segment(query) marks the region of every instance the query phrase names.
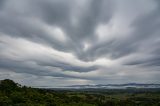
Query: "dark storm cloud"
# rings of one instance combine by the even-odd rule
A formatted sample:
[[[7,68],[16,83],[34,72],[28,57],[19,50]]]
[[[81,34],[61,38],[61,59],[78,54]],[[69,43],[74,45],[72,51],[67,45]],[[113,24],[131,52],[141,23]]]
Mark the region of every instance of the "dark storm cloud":
[[[146,79],[149,79],[157,81],[156,73],[159,74],[157,70],[160,68],[160,47],[159,49],[160,41],[159,31],[160,25],[160,2],[157,0],[150,1],[136,0],[134,1],[128,0],[121,1],[115,0],[45,0],[0,0],[0,69],[13,71],[16,73],[25,73],[24,76],[28,74],[40,76],[45,76],[44,80],[48,81],[47,76],[68,78],[71,82],[68,83],[74,82],[73,79],[78,82],[85,83],[93,82],[104,83],[107,78],[110,81],[116,81],[116,79],[122,82],[132,76],[135,81],[139,78],[141,81],[140,75],[134,74],[133,70],[140,70],[140,74],[144,73]],[[147,76],[150,68],[153,68],[151,76]],[[148,66],[148,69],[144,68]]]
[[[2,9],[4,4],[5,0],[1,0],[0,3],[0,9]]]
[[[32,2],[30,1],[22,1],[24,0],[18,2],[17,4],[13,1],[13,5],[16,4],[15,7],[16,6],[20,6],[20,5],[24,6],[23,9],[14,7],[10,7],[12,2],[5,5],[4,9],[0,15],[0,27],[1,27],[0,31],[5,33],[14,37],[22,37],[26,38],[35,42],[48,44],[49,45],[59,50],[68,51],[72,52],[79,57],[83,55],[83,51],[80,50],[83,49],[82,41],[84,40],[85,42],[85,38],[92,39],[96,41],[96,38],[92,37],[94,35],[94,31],[97,26],[98,23],[104,21],[107,23],[111,16],[109,15],[111,10],[109,1],[105,2],[101,0],[99,1],[94,0],[89,2],[86,6],[87,7],[80,7],[81,8],[85,8],[86,11],[82,12],[80,15],[76,16],[77,13],[82,11],[79,11],[79,8],[74,12],[72,12],[75,7],[72,7],[72,3],[74,3],[74,1],[49,1],[51,0],[43,1],[42,0],[38,1],[37,0]],[[62,28],[67,34],[68,39],[69,41],[65,45],[57,40],[50,37],[46,32],[41,25],[41,23],[37,23],[33,21],[39,20],[41,21],[45,24],[47,23],[53,25],[62,27]],[[75,14],[75,18],[78,20],[78,24],[75,26],[72,25],[71,20],[71,14]],[[104,10],[101,10],[105,7],[102,8],[101,5],[104,5],[104,2],[107,6],[107,12],[103,13]],[[57,36],[59,35],[54,35]]]
[[[87,77],[83,77],[83,75],[82,77],[71,75],[67,75],[63,73],[52,72],[51,70],[59,70],[56,68],[60,68],[59,67],[63,70],[61,71],[77,71],[82,72],[86,71],[95,70],[95,68],[93,67],[86,68],[86,69],[81,67],[71,66],[67,65],[69,66],[62,65],[65,63],[57,64],[59,63],[54,64],[54,66],[52,66],[52,69],[45,68],[49,66],[49,64],[44,65],[40,64],[32,64],[32,61],[18,61],[7,59],[1,58],[0,61],[0,66],[2,70],[5,69],[11,70],[17,73],[32,74],[32,75],[41,76],[50,76],[54,77],[69,78],[81,78],[88,79]]]
[[[159,18],[160,20],[160,15],[158,11],[160,10],[160,5],[158,5],[157,10],[149,14],[145,15],[139,19],[135,21],[136,22],[132,25],[136,28],[136,30],[133,36],[129,39],[127,40],[131,43],[129,44],[134,44],[136,49],[143,49],[143,53],[149,52],[147,56],[140,57],[137,61],[137,59],[127,63],[129,65],[137,65],[154,66],[159,66],[160,64],[160,57],[159,53],[160,49],[158,45],[160,45],[160,40],[159,42],[160,35],[159,37],[160,30],[159,32],[160,25]]]
[[[94,71],[95,70],[99,67],[97,66],[83,67],[81,66],[74,66],[71,64],[60,62],[57,61],[53,62],[53,61],[49,63],[38,62],[37,60],[37,64],[41,66],[48,66],[55,67],[59,67],[65,71],[69,71],[82,72]]]
[[[160,31],[159,32],[160,25],[159,18],[160,20],[160,16],[159,12],[160,8],[159,2],[157,8],[157,9],[150,13],[142,15],[141,17],[136,18],[130,26],[134,28],[134,32],[129,35],[129,37],[127,36],[124,38],[114,39],[108,42],[98,43],[96,44],[95,42],[95,45],[87,51],[87,53],[82,55],[82,58],[88,56],[91,58],[89,59],[95,59],[101,57],[105,57],[105,55],[109,55],[109,59],[110,58],[114,59],[121,58],[124,56],[132,54],[137,52],[144,47],[146,48],[146,43],[147,45],[147,49],[151,49],[151,52],[154,48],[155,49],[154,51],[158,53],[158,52],[160,49],[156,47],[160,44],[159,40],[158,42],[157,40],[156,44],[153,44],[154,40],[159,39],[159,35]],[[158,56],[155,58],[159,58],[158,54],[154,56]],[[141,60],[138,60],[140,61],[136,63],[140,63]],[[157,0],[156,2],[158,2]],[[117,36],[119,36],[118,34]],[[150,61],[149,59],[148,61]],[[144,52],[145,54],[145,51]],[[152,56],[152,53],[151,54]]]
[[[95,38],[90,38],[94,33],[94,31],[98,23],[101,22],[100,18],[101,20],[107,22],[110,18],[112,16],[109,16],[110,12],[110,7],[109,2],[106,3],[108,9],[104,11],[109,11],[106,13],[101,13],[102,7],[100,6],[104,4],[103,3],[102,0],[98,1],[94,0],[89,2],[86,6],[87,7],[79,7],[81,8],[85,8],[86,12],[85,11],[80,14],[81,15],[75,16],[80,12],[78,7],[75,12],[72,12],[75,7],[73,6],[72,8],[72,3],[74,3],[74,1],[50,1],[52,0],[42,1],[43,0],[37,1],[37,0],[32,2],[30,1],[24,1],[26,4],[25,3],[24,5],[23,0],[16,4],[19,6],[21,5],[24,6],[22,10],[19,10],[19,8],[9,7],[10,5],[6,5],[7,9],[2,12],[0,19],[4,21],[0,21],[1,28],[1,32],[7,33],[12,36],[19,37],[23,37],[28,39],[31,40],[42,43],[46,43],[55,48],[61,50],[73,52],[78,56],[83,54],[83,51],[79,50],[83,48],[83,46],[81,41],[86,39],[84,38],[93,39]],[[40,20],[42,20],[42,22],[61,27],[67,34],[68,39],[69,39],[68,43],[64,45],[54,39],[51,39],[41,26],[42,25],[33,21]],[[78,20],[78,24],[75,26],[72,25],[71,20],[71,13]],[[102,14],[106,15],[105,19]]]
[[[19,0],[19,2],[18,3],[14,3],[16,2],[16,0],[15,1],[8,1],[8,6],[6,2],[6,4],[3,10],[0,15],[0,23],[1,29],[0,27],[1,32],[2,32],[14,37],[22,37],[26,39],[26,38],[35,42],[41,43],[45,43],[58,49],[62,49],[69,48],[67,47],[69,46],[60,44],[59,41],[56,40],[50,37],[48,33],[42,28],[43,24],[50,23],[54,23],[53,25],[57,26],[58,25],[61,23],[65,23],[61,21],[63,21],[67,22],[66,18],[68,17],[69,18],[69,9],[69,2],[65,2],[51,1],[49,0],[44,2],[43,0],[41,1],[35,1],[33,2],[29,0],[30,1]],[[21,5],[25,7],[20,8]],[[53,36],[57,36],[59,35],[55,35]],[[13,4],[11,4],[12,2],[13,2]],[[17,4],[15,5],[14,7],[14,4]],[[9,7],[12,6],[13,5],[13,7]],[[16,7],[15,7],[16,5],[18,6]],[[37,21],[39,22],[34,22]],[[67,5],[68,3],[68,7]]]

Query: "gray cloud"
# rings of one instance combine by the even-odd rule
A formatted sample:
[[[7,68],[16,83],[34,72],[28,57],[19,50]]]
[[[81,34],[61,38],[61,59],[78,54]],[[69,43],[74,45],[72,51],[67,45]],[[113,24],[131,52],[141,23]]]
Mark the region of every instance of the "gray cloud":
[[[160,50],[159,46],[160,42],[159,32],[160,24],[160,16],[159,12],[160,8],[160,2],[157,0],[150,1],[138,0],[133,1],[129,0],[120,1],[116,0],[87,0],[89,1],[81,0],[82,1],[74,0],[8,0],[0,0],[0,73],[0,79],[7,78],[12,78],[24,84],[30,85],[34,84],[27,78],[36,79],[37,86],[42,86],[47,84],[52,86],[51,82],[55,80],[60,82],[60,85],[82,83],[80,84],[97,83],[122,83],[127,80],[130,82],[151,82],[156,83],[160,79],[156,76],[159,75],[160,63]],[[134,74],[134,70],[138,70],[138,74]],[[21,77],[21,76],[25,77],[25,82]],[[55,82],[55,86],[59,86],[59,84]],[[144,77],[140,76],[143,74]],[[5,77],[2,78],[3,74]]]

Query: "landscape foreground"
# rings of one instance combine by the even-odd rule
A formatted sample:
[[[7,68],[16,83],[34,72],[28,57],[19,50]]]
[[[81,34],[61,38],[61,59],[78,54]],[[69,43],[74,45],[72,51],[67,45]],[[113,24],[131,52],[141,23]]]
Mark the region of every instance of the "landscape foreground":
[[[158,88],[142,88],[136,89],[138,88],[118,89],[66,89],[46,89],[34,88],[23,86],[20,85],[11,80],[7,79],[0,81],[0,106],[160,106],[160,89]]]

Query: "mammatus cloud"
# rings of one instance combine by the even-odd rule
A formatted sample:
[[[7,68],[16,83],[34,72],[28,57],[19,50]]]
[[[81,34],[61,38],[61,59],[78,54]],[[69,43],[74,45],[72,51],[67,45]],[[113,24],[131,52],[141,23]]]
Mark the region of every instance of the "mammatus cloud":
[[[0,0],[0,79],[10,78],[19,82],[22,84],[33,86],[59,86],[77,84],[96,84],[119,83],[135,82],[144,83],[159,83],[160,67],[160,30],[159,32],[160,24],[160,2],[157,0],[125,0],[123,1],[113,0],[46,0]]]

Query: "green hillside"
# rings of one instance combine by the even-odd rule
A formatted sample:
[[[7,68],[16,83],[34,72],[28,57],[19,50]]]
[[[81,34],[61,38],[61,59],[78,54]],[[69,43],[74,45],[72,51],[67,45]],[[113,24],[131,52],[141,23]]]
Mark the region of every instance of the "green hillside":
[[[128,90],[123,91],[119,90],[111,90],[107,91],[103,90],[87,91],[80,90],[82,91],[62,90],[55,90],[41,89],[22,86],[8,79],[7,79],[0,81],[0,106],[160,106],[160,91],[158,90],[149,90],[145,91],[141,90],[141,92],[131,92],[126,91]]]

